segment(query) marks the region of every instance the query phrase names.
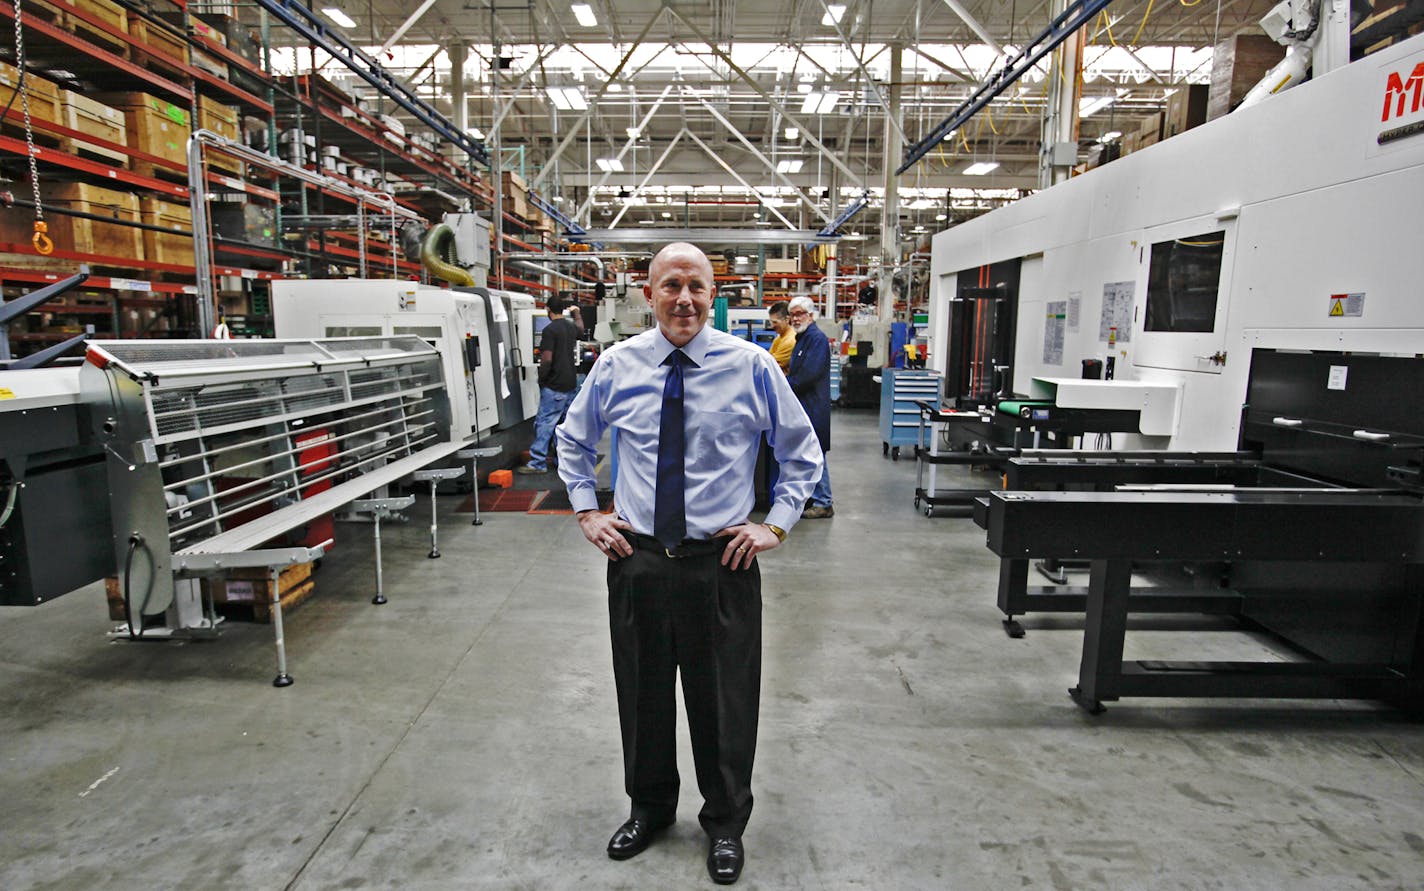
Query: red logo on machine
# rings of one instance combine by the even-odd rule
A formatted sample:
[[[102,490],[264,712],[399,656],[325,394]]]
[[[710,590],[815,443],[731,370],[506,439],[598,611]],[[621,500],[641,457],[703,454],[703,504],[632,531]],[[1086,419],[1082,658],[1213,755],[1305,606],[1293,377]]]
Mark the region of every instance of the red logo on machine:
[[[1407,79],[1401,77],[1399,72],[1391,72],[1387,77],[1382,117],[1382,122],[1387,122],[1393,117],[1398,117],[1410,113],[1418,112],[1424,99],[1424,62],[1419,62],[1413,69]]]

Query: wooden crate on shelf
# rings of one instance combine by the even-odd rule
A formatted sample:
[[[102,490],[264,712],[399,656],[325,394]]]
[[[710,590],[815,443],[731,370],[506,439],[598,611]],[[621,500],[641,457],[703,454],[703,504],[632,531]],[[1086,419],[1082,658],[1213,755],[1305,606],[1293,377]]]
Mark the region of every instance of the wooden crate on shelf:
[[[233,141],[241,142],[240,117],[237,109],[204,96],[197,96],[197,129],[206,129]],[[209,166],[230,172],[241,177],[245,170],[245,163],[219,151],[208,151],[207,156]]]
[[[174,203],[151,197],[145,197],[140,200],[141,218],[143,223],[183,231],[170,233],[143,229],[143,242],[144,256],[148,261],[190,267],[194,266],[194,247],[191,233],[192,223],[191,211],[188,205]]]
[[[93,25],[87,20],[71,12],[65,12],[65,27],[80,37],[118,55],[127,58],[128,46],[127,42],[111,33]],[[122,6],[109,0],[69,0],[79,12],[124,34],[129,34],[128,11]]]
[[[215,609],[227,618],[249,620],[260,623],[271,623],[271,579],[264,569],[252,570],[230,570],[226,578],[200,580],[204,594],[212,599]],[[314,592],[314,580],[310,562],[285,567],[279,575],[280,601],[284,612],[297,606]],[[109,577],[104,580],[109,620],[122,621],[125,617],[122,583],[119,577]]]
[[[189,45],[183,35],[166,27],[152,23],[141,17],[136,16],[130,21],[129,32],[131,37],[151,50],[156,54],[186,65],[189,60]]]
[[[250,617],[253,622],[271,623],[271,582],[269,573],[261,569],[231,570],[224,579],[205,580],[204,584],[218,611],[232,618]],[[293,608],[315,591],[311,563],[300,563],[283,568],[279,575],[280,600],[284,611]]]
[[[42,189],[43,203],[57,210],[44,215],[56,250],[99,256],[112,259],[96,262],[100,265],[124,267],[126,263],[143,255],[142,229],[122,224],[140,222],[139,199],[131,194],[84,183],[45,184]],[[0,214],[0,242],[29,244],[33,233],[34,213],[27,208],[22,214],[18,210]],[[70,210],[111,218],[114,222],[65,215],[58,210]],[[47,269],[49,258],[35,256],[36,265]],[[7,255],[6,265],[14,265]],[[66,260],[72,266],[76,261]]]
[[[33,121],[56,123],[62,123],[63,117],[59,87],[54,83],[31,72],[27,78],[27,91],[31,117]],[[10,106],[13,111],[21,111],[21,99],[14,96],[20,80],[20,70],[0,60],[0,107]]]
[[[128,92],[124,93],[98,93],[95,98],[124,112],[130,148],[155,156],[186,168],[186,144],[191,133],[190,116],[188,110],[166,100],[144,93]],[[135,171],[148,175],[154,174],[153,165],[137,160],[132,167]],[[171,173],[170,168],[159,168],[160,172]]]
[[[65,90],[60,93],[64,126],[121,146],[127,145],[126,118],[123,112],[74,91]],[[80,151],[99,156],[121,168],[127,165],[128,157],[126,152],[75,138],[67,139],[66,149],[75,155]]]

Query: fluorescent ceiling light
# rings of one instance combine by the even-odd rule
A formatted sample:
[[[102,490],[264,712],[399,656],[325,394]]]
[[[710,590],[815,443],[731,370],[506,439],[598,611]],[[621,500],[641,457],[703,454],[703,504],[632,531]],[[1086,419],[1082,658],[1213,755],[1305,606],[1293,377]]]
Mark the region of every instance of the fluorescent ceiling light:
[[[939,214],[935,216],[935,221],[943,221],[947,219],[947,214]]]
[[[1103,134],[1098,141],[1101,143],[1106,143],[1121,137],[1123,133],[1114,130]]]
[[[600,158],[595,162],[599,169],[604,172],[622,172],[624,169],[622,162],[616,158],[610,159]]]
[[[588,107],[587,102],[581,90],[576,87],[548,87],[546,91],[551,102],[560,110],[584,110]]]
[[[612,82],[607,85],[606,92],[615,93],[621,92],[623,88],[621,84],[617,82]]]
[[[1080,100],[1079,114],[1080,118],[1085,118],[1102,110],[1110,106],[1116,101],[1116,97],[1109,96],[1092,99],[1086,99]]]
[[[802,82],[797,85],[797,92],[801,94],[808,94],[812,92],[813,86],[809,83]]]
[[[672,216],[671,212],[663,211],[661,213],[661,217],[669,220]]]
[[[628,127],[625,132],[630,139],[635,139],[639,137],[641,133],[640,127]]]
[[[345,11],[338,7],[331,6],[322,8],[322,11],[325,15],[338,25],[345,28],[356,28],[356,23]]]
[[[840,93],[836,91],[827,91],[823,92],[811,92],[802,103],[801,114],[817,114],[824,115],[832,112],[839,100]]]
[[[997,162],[975,162],[967,167],[961,172],[965,175],[984,175],[996,169],[1001,165]]]
[[[598,23],[596,17],[590,5],[586,4],[572,4],[571,9],[580,26],[587,27],[595,27]]]
[[[798,173],[802,167],[804,162],[800,159],[786,159],[778,162],[775,170],[779,173],[789,173],[793,174]]]
[[[789,141],[796,141],[799,137],[799,129],[795,127],[787,127],[784,132],[785,139]]]
[[[468,135],[475,139],[485,139],[485,134],[481,129],[474,127],[466,130],[467,135]]]
[[[846,6],[839,4],[828,4],[826,8],[827,12],[821,21],[821,25],[826,26],[831,26],[839,24],[846,11]]]

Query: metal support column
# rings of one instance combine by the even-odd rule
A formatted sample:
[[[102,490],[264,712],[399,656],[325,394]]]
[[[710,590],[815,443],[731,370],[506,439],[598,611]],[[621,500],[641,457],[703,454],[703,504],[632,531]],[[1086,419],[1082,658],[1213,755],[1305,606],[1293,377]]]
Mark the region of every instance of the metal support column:
[[[901,110],[903,44],[893,43],[886,49],[890,56],[889,112],[884,129],[884,195],[881,219],[881,253],[879,318],[884,322],[893,318],[894,297],[893,280],[899,257],[898,232],[898,175],[893,161],[902,151],[901,131],[897,125]]]
[[[1076,143],[1079,124],[1078,104],[1081,93],[1080,76],[1084,38],[1082,30],[1062,41],[1054,53],[1055,63],[1050,66],[1047,98],[1045,103],[1039,159],[1039,187],[1045,188],[1069,178],[1072,168],[1054,164],[1054,146],[1061,143]],[[1062,15],[1068,4],[1068,0],[1055,0],[1055,15]]]

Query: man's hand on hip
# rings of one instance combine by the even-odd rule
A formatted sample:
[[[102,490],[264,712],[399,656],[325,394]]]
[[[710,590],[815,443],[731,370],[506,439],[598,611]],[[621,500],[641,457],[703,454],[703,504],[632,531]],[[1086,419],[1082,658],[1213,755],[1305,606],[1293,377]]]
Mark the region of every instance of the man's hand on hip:
[[[577,513],[576,518],[585,537],[610,559],[615,560],[629,556],[634,552],[632,546],[622,534],[620,530],[632,531],[631,525],[611,514],[605,514],[597,510],[588,510]]]
[[[733,570],[750,568],[756,553],[777,548],[781,543],[776,534],[763,524],[757,523],[748,523],[719,530],[714,537],[733,536],[723,553],[721,563]]]

